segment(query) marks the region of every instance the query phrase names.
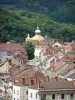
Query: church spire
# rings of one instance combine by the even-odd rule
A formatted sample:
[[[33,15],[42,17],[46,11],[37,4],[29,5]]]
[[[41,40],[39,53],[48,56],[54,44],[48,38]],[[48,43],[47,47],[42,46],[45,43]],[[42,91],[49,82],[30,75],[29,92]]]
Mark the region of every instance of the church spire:
[[[38,26],[37,27],[36,31],[35,29],[35,34],[38,34],[38,36],[41,32]]]
[[[37,29],[35,30],[35,34],[38,34],[38,36],[41,32],[38,26],[38,20],[37,23]]]

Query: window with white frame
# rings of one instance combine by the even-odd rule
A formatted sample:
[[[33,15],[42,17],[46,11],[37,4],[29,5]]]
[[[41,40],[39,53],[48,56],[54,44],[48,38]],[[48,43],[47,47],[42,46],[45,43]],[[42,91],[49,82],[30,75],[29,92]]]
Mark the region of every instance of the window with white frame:
[[[14,95],[15,93],[15,88],[14,90]]]
[[[30,96],[31,96],[32,99],[32,92]]]
[[[13,99],[15,100],[15,98]]]
[[[37,98],[37,93],[36,95],[36,100]]]
[[[26,95],[28,95],[28,91],[26,91]]]
[[[70,94],[70,97],[72,100],[74,95],[73,94],[74,93]]]
[[[19,90],[17,90],[17,95],[19,95]]]

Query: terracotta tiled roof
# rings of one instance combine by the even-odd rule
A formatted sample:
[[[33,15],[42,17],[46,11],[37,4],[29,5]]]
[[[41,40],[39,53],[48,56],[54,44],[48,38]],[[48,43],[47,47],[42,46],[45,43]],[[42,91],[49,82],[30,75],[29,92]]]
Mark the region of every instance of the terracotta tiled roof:
[[[18,74],[14,76],[16,78],[14,79],[19,79],[24,77],[25,78],[33,78],[31,79],[37,78],[44,79],[46,77],[41,73],[40,72],[33,70],[35,69],[28,68],[30,69],[24,70]]]
[[[52,80],[49,82],[44,84],[44,88],[47,89],[74,89],[75,88],[73,82],[67,81],[64,79],[56,79],[58,80],[55,79],[53,80]]]
[[[23,85],[21,83],[22,78],[25,78],[25,85],[28,84],[26,85],[30,85],[30,80],[33,80],[34,82],[34,84],[36,84],[35,81],[37,77],[37,81],[38,80],[42,82],[43,80],[45,82],[46,81],[46,77],[41,73],[37,71],[34,71],[36,70],[29,68],[31,69],[24,70],[12,77],[16,79],[15,80],[19,81],[18,82],[14,84],[17,85],[21,85],[19,86]]]
[[[73,59],[72,58],[68,56],[63,56],[65,57],[61,58],[61,61],[64,62],[71,62]]]
[[[74,83],[73,81],[68,81],[65,79],[57,78],[53,78],[55,79],[52,79],[48,82],[44,82],[40,84],[39,92],[43,92],[41,93],[46,92],[50,93],[51,90],[51,94],[53,91],[53,93],[57,92],[62,93],[63,90],[63,94],[65,92],[70,93],[68,92],[72,93],[72,91],[75,92],[75,88]],[[30,88],[38,89],[38,87],[34,86],[33,86]],[[70,90],[71,89],[73,90]]]
[[[24,49],[21,45],[20,43],[0,43],[0,51],[10,51],[8,52],[12,51],[10,52],[18,50],[24,51]]]
[[[27,66],[28,61],[27,54],[18,50],[19,51],[15,51],[12,56],[15,58],[13,59],[15,59],[24,66]]]
[[[62,61],[61,63],[60,61],[59,63],[53,66],[50,67],[55,71],[56,71],[62,67],[63,65]]]

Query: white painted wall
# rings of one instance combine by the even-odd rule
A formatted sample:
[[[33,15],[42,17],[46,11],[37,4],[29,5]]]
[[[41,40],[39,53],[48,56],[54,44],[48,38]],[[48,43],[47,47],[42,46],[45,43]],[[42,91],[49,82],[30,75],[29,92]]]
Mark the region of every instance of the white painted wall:
[[[27,100],[28,98],[28,94],[27,96],[26,91],[28,91],[28,87],[22,86],[17,86],[13,85],[13,91],[12,100],[14,100],[15,97],[15,100]],[[14,95],[14,91],[15,89],[15,93]],[[17,92],[18,92],[18,93],[17,94]]]
[[[64,99],[61,99],[61,94],[60,93],[56,93],[55,95],[55,99],[52,99],[52,94],[50,93],[46,94],[45,92],[46,96],[46,100],[69,100],[75,100],[75,93],[73,94],[73,98],[71,99],[71,98],[70,94],[64,93]],[[29,94],[28,95],[28,100],[37,100],[41,100],[41,97],[39,95],[39,90],[33,89],[28,89]],[[36,94],[38,94],[38,98],[36,99]],[[32,94],[32,99],[31,96],[31,92]],[[62,92],[62,94],[63,94],[63,93]]]
[[[40,55],[40,51],[41,53],[42,48],[35,48],[35,52],[34,53],[35,57],[39,57]]]
[[[36,100],[41,100],[41,99],[38,93],[39,90],[32,89],[28,89],[28,100]],[[31,96],[31,92],[32,94],[32,99]],[[37,99],[36,98],[36,93],[37,95]]]
[[[12,100],[20,100],[20,87],[18,86],[13,86],[13,91]],[[19,91],[19,94],[17,94],[17,91]]]

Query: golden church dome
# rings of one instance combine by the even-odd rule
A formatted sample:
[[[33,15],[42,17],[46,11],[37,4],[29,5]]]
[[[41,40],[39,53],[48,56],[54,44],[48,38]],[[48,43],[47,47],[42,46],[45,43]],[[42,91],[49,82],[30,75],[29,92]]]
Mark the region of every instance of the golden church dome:
[[[43,39],[45,38],[40,35],[36,34],[35,36],[30,39],[32,40],[36,40],[40,41],[45,40]]]
[[[35,36],[32,37],[31,40],[41,41],[45,39],[43,38],[45,37],[41,36],[41,32],[38,26],[37,29],[35,31]]]

